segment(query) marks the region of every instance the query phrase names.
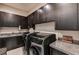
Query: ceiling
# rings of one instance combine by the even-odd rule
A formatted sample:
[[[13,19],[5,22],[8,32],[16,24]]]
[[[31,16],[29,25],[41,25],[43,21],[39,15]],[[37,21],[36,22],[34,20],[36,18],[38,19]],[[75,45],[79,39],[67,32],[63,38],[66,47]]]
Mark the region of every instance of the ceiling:
[[[34,11],[34,9],[41,7],[46,4],[44,3],[2,3],[5,5],[16,9],[22,11],[29,13],[33,11]]]
[[[2,11],[15,14],[25,16],[27,17],[29,15],[43,6],[47,4],[45,3],[0,3],[0,11]]]

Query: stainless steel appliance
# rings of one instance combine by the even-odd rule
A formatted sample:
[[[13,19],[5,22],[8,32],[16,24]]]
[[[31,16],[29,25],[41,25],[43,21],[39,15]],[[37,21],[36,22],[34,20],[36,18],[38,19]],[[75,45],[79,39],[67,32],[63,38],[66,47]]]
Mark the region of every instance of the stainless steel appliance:
[[[54,34],[49,34],[36,32],[34,33],[29,34],[26,36],[27,40],[26,38],[27,42],[26,49],[28,55],[49,55],[50,53],[50,49],[49,44],[55,41],[56,41],[56,35]]]

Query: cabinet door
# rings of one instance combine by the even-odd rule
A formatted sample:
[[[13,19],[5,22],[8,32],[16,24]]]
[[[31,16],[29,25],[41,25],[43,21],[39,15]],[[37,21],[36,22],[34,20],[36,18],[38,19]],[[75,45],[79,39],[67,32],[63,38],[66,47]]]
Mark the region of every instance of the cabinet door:
[[[38,12],[38,24],[45,22],[44,21],[43,16],[44,18],[44,14],[43,9],[39,9]]]
[[[6,44],[7,50],[11,50],[22,46],[24,45],[24,42],[22,37],[18,36],[19,37],[14,37],[4,38],[7,40]]]
[[[42,19],[41,14],[38,10],[36,11],[37,15],[36,13],[37,17],[36,20],[36,24],[40,24]]]
[[[56,5],[55,3],[49,3],[51,4],[47,4],[46,7],[45,5],[43,9],[44,11],[45,18],[44,18],[46,22],[50,22],[55,20],[56,17],[55,16],[56,7],[55,9]]]
[[[25,18],[29,19],[28,20],[28,26],[31,27],[32,27],[32,24],[39,24],[40,22],[39,17],[39,13],[40,12],[36,11],[34,12]]]
[[[55,16],[55,4],[53,3],[54,4],[50,3],[51,4],[48,4],[36,11],[39,11],[39,17],[40,23],[45,23],[49,22],[54,21],[56,17]]]
[[[39,9],[30,15],[28,17],[28,21],[29,25],[33,24],[37,24],[49,22],[54,21],[56,17],[55,16],[55,4],[49,4]]]
[[[6,38],[7,42],[6,41],[7,50],[9,50],[13,49],[17,47],[17,41],[15,36],[14,38],[12,37],[10,38]]]
[[[20,23],[20,16],[18,15],[12,15],[10,16],[9,14],[8,19],[12,20],[8,22],[9,24],[7,25],[10,25],[12,27],[18,27]]]
[[[27,29],[28,27],[28,19],[26,17],[20,16],[20,23],[21,29]]]
[[[40,23],[39,16],[38,10],[37,12],[36,10],[33,14],[33,24],[37,24]]]
[[[0,38],[0,48],[6,48],[6,39],[2,38]]]
[[[77,28],[79,31],[79,2],[77,5],[78,11],[77,9],[78,15],[78,21]]]
[[[28,20],[28,26],[31,27],[32,27],[33,21],[33,14],[29,15],[28,17],[26,17]]]
[[[34,15],[35,19],[35,24],[38,24],[47,22],[46,17],[45,7],[44,9],[43,7],[39,9],[35,12],[35,17]]]
[[[11,13],[0,12],[0,21],[1,25],[0,26],[3,27],[15,27],[19,26],[19,17],[17,15],[9,14]]]
[[[55,29],[60,30],[77,30],[77,4],[75,3],[71,3],[73,4],[69,3],[68,4],[66,3],[64,4],[57,4],[57,10],[58,8],[57,13],[56,27]]]
[[[4,26],[3,25],[3,22],[1,12],[0,14],[0,27]]]

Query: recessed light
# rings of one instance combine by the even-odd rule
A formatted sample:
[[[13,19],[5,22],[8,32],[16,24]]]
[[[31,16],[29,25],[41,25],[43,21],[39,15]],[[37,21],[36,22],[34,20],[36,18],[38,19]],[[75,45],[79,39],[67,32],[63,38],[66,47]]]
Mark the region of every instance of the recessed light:
[[[37,10],[38,12],[43,13],[43,11],[44,10],[41,9]]]
[[[52,9],[51,8],[49,4],[47,4],[44,8],[48,10]]]

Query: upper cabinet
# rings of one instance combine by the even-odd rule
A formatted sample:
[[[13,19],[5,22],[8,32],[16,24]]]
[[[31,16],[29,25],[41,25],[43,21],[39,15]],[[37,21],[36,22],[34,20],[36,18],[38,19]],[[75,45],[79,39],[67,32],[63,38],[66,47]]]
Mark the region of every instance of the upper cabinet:
[[[9,13],[4,12],[0,12],[0,27],[16,27],[21,26],[22,29],[24,29],[28,28],[28,20],[25,18],[27,17],[16,15]]]
[[[78,14],[78,18],[77,16],[78,19],[78,23],[77,21],[78,24],[77,27],[79,31],[79,3],[77,4],[77,8],[78,12],[77,10]]]
[[[3,12],[0,12],[0,26],[3,27],[17,27],[19,24],[19,17],[18,17],[15,15]]]
[[[52,4],[48,4],[35,11],[35,12],[28,16],[28,21],[29,25],[33,24],[37,24],[49,22],[54,21],[56,19],[55,14],[55,4],[54,3]]]
[[[26,17],[20,16],[20,20],[19,18],[20,22],[21,29],[28,29],[28,19]]]
[[[77,3],[49,3],[39,9],[37,10],[26,18],[28,18],[28,25],[31,26],[35,24],[45,23],[53,21],[55,21],[56,25],[55,23],[55,29],[58,30],[79,30],[79,4]]]
[[[43,19],[45,20],[43,21],[49,22],[57,20],[56,19],[56,4],[55,3],[51,3],[46,5],[42,8],[44,14],[42,15],[44,15]]]
[[[56,6],[57,10],[56,15],[57,19],[56,20],[56,24],[55,29],[60,30],[77,30],[77,4],[75,3],[67,3],[65,4],[57,4]]]
[[[28,26],[31,27],[33,23],[33,14],[32,14],[27,17],[25,18],[28,19]]]

